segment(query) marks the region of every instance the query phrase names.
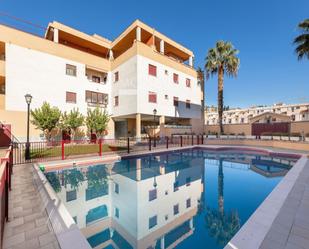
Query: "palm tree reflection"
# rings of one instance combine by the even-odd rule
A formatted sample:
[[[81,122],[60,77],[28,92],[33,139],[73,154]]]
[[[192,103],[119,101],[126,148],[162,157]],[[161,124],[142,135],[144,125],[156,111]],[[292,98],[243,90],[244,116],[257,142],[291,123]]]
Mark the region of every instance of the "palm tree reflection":
[[[205,220],[210,236],[216,239],[216,242],[221,245],[226,245],[228,242],[236,233],[240,228],[240,221],[237,210],[233,210],[229,212],[225,213],[224,210],[224,184],[223,163],[223,159],[221,158],[219,159],[218,180],[218,210],[211,208],[207,205],[205,210],[206,212]]]

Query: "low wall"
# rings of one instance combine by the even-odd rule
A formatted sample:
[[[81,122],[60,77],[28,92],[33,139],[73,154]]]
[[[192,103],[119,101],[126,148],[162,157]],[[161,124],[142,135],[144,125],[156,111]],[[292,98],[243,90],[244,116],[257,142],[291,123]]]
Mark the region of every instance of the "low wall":
[[[245,135],[251,135],[252,130],[251,129],[251,124],[247,123],[249,124],[227,124],[223,125],[224,133],[229,134],[233,133],[234,134],[238,134],[245,133]],[[296,122],[291,122],[290,127],[290,133],[302,133],[302,130],[305,134],[309,133],[309,121],[298,121]],[[219,125],[205,125],[205,134],[214,133],[218,133],[219,131]]]
[[[228,139],[206,139],[204,143],[204,144],[209,145],[229,145],[250,146],[254,146],[271,147],[287,149],[294,150],[304,151],[308,151],[309,153],[309,143],[299,142],[280,141],[272,140],[254,140]]]
[[[229,134],[240,134],[244,133],[244,135],[251,135],[251,124],[224,124],[223,127],[224,133]],[[218,133],[219,131],[219,125],[205,125],[205,134],[214,133]]]
[[[302,133],[302,130],[305,134],[309,133],[309,121],[300,121],[296,122],[292,122],[290,128],[290,132],[293,133]]]
[[[0,110],[0,121],[5,124],[10,124],[11,126],[11,131],[13,135],[17,137],[20,141],[26,141],[27,123],[27,114],[26,112],[18,111],[14,111]],[[31,139],[35,141],[39,141],[41,131],[37,129],[30,123],[30,131]]]

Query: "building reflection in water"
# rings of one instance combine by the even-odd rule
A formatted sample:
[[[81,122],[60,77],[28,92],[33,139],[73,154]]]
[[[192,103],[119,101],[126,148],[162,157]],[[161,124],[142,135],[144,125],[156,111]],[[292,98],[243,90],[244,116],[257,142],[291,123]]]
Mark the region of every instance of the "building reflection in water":
[[[192,235],[195,231],[194,217],[199,213],[204,215],[205,222],[209,235],[216,240],[218,244],[225,245],[240,228],[240,220],[236,210],[225,213],[224,206],[224,167],[230,167],[229,163],[244,167],[257,173],[270,177],[286,173],[292,162],[286,162],[278,161],[275,168],[269,157],[235,154],[223,154],[212,153],[201,150],[193,150],[168,154],[154,155],[140,158],[123,160],[112,164],[81,167],[46,173],[47,178],[58,195],[65,204],[69,212],[93,248],[154,248],[158,249],[173,248]],[[207,185],[204,181],[207,170],[205,166],[207,162],[214,163],[218,168],[218,209],[211,208],[205,199],[204,190]]]

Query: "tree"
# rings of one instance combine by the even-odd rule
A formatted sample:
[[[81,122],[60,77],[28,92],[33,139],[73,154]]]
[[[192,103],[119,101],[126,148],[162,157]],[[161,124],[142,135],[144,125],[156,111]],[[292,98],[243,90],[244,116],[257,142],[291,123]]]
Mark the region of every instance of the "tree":
[[[71,135],[72,136],[71,138],[74,142],[76,132],[80,126],[82,126],[84,122],[84,116],[79,112],[78,107],[76,110],[75,108],[68,113],[64,112],[62,115],[61,120],[61,127],[63,130],[67,130]]]
[[[238,52],[230,42],[218,41],[215,47],[209,50],[205,60],[205,64],[206,76],[207,79],[211,76],[218,74],[218,111],[220,130],[220,134],[223,133],[222,114],[223,116],[223,89],[224,73],[228,76],[237,76],[238,71],[240,62],[239,58],[236,56]]]
[[[49,103],[45,102],[44,102],[42,106],[31,111],[31,114],[32,118],[31,123],[37,127],[37,129],[39,129],[43,131],[47,140],[50,141],[51,137],[51,133],[54,128],[56,128],[59,122],[61,114],[61,111],[56,107],[51,107]]]
[[[294,43],[297,47],[296,46],[295,52],[297,53],[299,61],[300,60],[304,58],[302,57],[307,57],[308,60],[309,58],[309,19],[305,19],[305,20],[298,24],[298,28],[301,30],[301,34],[297,37],[294,39]]]
[[[101,138],[102,134],[106,131],[107,127],[110,117],[106,111],[107,110],[102,111],[102,109],[98,107],[94,108],[96,109],[88,109],[87,114],[86,120],[86,124],[89,133],[95,133],[97,137]]]
[[[203,131],[204,133],[205,117],[205,100],[204,102],[205,98],[205,88],[204,71],[199,67],[198,66],[197,72],[198,80],[198,84],[200,85],[202,93],[202,114],[201,112],[202,118],[201,116],[203,127]]]

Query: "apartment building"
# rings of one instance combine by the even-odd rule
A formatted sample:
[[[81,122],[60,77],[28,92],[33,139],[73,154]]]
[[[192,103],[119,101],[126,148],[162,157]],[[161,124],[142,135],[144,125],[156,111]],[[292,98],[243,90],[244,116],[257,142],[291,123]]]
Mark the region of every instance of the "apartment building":
[[[309,103],[297,104],[287,104],[280,103],[270,106],[254,106],[249,108],[241,109],[239,108],[235,109],[231,109],[223,112],[223,124],[246,124],[257,121],[267,123],[285,121],[290,121],[294,122],[301,121],[309,121]],[[218,125],[218,114],[216,108],[212,107],[208,107],[205,112],[205,121],[207,125]],[[269,115],[262,115],[267,114]]]
[[[192,132],[203,132],[201,104],[203,100],[203,90],[198,83],[196,71],[193,66],[194,56],[192,51],[138,20],[136,20],[112,42],[96,34],[89,35],[55,21],[48,24],[44,37],[40,37],[5,25],[0,25],[0,121],[10,126],[12,131],[21,141],[25,141],[26,131],[26,106],[24,95],[28,93],[33,96],[31,108],[38,108],[46,101],[64,111],[69,111],[76,107],[85,115],[88,108],[100,107],[105,109],[111,116],[106,138],[126,136],[141,137],[145,132],[145,127],[155,123],[161,128],[160,135],[164,135],[164,126],[170,124],[176,124],[191,127]],[[37,140],[41,138],[41,132],[31,127],[30,134],[32,140]]]

